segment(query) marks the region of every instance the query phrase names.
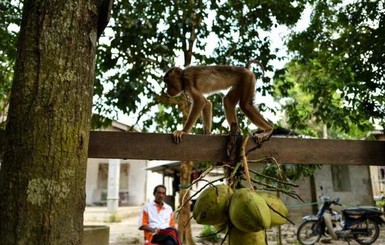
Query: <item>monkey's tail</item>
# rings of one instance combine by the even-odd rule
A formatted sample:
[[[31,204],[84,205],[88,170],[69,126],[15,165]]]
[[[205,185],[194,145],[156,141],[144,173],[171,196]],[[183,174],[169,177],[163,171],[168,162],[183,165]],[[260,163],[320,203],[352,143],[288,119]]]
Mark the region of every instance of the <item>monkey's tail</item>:
[[[256,60],[251,60],[246,64],[246,68],[249,69],[250,69],[251,64],[258,64],[262,70],[262,77],[264,77],[265,73],[265,71],[264,66],[261,64],[262,63]]]

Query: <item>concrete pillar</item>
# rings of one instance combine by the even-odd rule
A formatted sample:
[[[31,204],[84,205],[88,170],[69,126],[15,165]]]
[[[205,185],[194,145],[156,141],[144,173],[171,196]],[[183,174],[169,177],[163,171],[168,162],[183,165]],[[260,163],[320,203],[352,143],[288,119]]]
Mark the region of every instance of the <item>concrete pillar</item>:
[[[119,193],[120,173],[120,160],[118,159],[109,159],[108,176],[108,183],[107,204],[107,211],[110,213],[115,213],[118,211],[119,203]]]

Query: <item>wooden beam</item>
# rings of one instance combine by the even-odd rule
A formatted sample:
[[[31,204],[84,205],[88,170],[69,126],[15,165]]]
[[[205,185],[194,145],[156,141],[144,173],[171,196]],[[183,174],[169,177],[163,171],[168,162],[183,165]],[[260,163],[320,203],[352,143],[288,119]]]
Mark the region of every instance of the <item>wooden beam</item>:
[[[166,160],[196,160],[205,161],[222,162],[226,160],[226,154],[227,136],[219,135],[184,135],[183,142],[179,144],[173,143],[171,134],[146,133],[116,132],[103,132],[93,131],[90,138],[89,153],[89,158],[110,158],[133,159]],[[292,138],[276,138],[272,137],[268,142],[263,143],[263,147],[253,151],[248,155],[248,159],[253,160],[268,156],[273,157],[280,163],[307,164],[333,164],[356,165],[385,165],[385,141],[341,140],[306,139]],[[248,150],[256,145],[251,139],[248,144]]]
[[[161,160],[196,160],[219,161],[223,161],[225,155],[226,143],[226,136],[210,135],[184,135],[182,143],[178,144],[173,143],[172,138],[172,134],[148,133],[143,133],[100,131],[92,131],[90,136],[89,149],[89,158],[107,158],[136,159]]]
[[[96,158],[140,159],[157,160],[196,160],[205,161],[222,162],[226,160],[226,149],[228,137],[223,135],[184,135],[183,142],[179,144],[173,143],[171,134],[120,132],[92,131],[90,136],[89,149],[89,158]],[[248,155],[248,159],[253,160],[268,156],[273,157],[280,163],[307,164],[332,164],[355,165],[385,165],[385,141],[343,140],[304,139],[296,138],[276,138],[272,137],[268,142],[264,142],[262,147],[253,151]],[[0,153],[4,152],[4,131],[0,131]],[[248,146],[249,149],[255,146],[254,142],[250,140]]]

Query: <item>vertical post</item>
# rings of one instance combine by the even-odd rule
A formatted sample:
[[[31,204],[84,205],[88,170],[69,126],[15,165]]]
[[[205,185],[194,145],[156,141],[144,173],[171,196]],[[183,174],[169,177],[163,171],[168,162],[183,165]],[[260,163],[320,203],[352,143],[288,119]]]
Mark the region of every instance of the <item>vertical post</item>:
[[[107,209],[108,213],[115,213],[118,211],[119,201],[119,193],[120,173],[120,160],[118,159],[109,159],[108,178],[108,183],[107,204]]]
[[[227,160],[230,165],[231,166],[235,166],[235,164],[239,161],[240,157],[240,149],[242,142],[243,138],[240,133],[240,131],[237,124],[236,123],[232,123],[230,127],[230,132],[228,137],[227,152],[226,151]]]
[[[382,175],[380,174],[378,174],[379,189],[381,194],[381,201],[385,200],[384,191],[384,183],[385,183]],[[385,131],[382,132],[382,133],[374,135],[376,140],[381,141],[385,141]],[[377,166],[377,171],[381,171],[382,166]],[[381,207],[385,213],[385,205]]]
[[[230,126],[230,133],[229,133],[227,145],[226,150],[226,159],[227,157],[226,163],[232,167],[234,167],[236,164],[240,159],[240,149],[242,142],[243,138],[240,133],[240,131],[237,124],[233,122]],[[232,181],[233,180],[229,180],[230,175],[232,170],[226,167],[225,170],[225,176],[228,181]]]

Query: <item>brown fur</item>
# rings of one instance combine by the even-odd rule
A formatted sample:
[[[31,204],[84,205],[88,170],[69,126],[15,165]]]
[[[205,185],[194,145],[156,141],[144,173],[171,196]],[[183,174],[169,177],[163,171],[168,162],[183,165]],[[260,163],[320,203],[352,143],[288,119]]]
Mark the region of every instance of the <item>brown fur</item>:
[[[204,134],[210,134],[212,121],[212,104],[203,95],[213,93],[221,90],[230,89],[223,100],[226,118],[229,124],[237,123],[235,105],[239,103],[241,109],[245,114],[255,125],[263,130],[263,132],[254,136],[257,142],[261,143],[269,138],[273,130],[273,126],[267,122],[255,106],[253,102],[255,94],[255,75],[249,69],[251,64],[256,63],[263,67],[258,61],[252,60],[247,63],[246,68],[225,65],[211,66],[191,66],[184,69],[174,67],[165,73],[164,80],[167,86],[167,94],[170,96],[177,96],[184,92],[192,99],[193,104],[185,124],[183,130],[174,132],[174,141],[177,143],[181,142],[183,134],[190,132],[198,117],[202,113],[204,129]]]

